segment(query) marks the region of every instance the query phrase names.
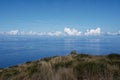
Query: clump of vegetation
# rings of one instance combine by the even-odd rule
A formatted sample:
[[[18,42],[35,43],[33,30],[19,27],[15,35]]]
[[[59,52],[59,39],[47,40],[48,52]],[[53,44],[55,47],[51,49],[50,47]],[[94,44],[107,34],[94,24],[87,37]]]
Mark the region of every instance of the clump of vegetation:
[[[57,57],[58,56],[55,56],[51,57],[46,57],[40,60],[46,61],[47,61],[47,62],[53,58]]]
[[[51,60],[51,57],[47,57],[40,60],[47,61]]]
[[[112,60],[120,60],[120,54],[114,53],[110,53],[112,54],[108,54],[106,57]]]
[[[37,70],[37,65],[36,64],[32,64],[31,66],[27,68],[28,75],[29,73],[30,75],[36,72],[37,72],[38,68]]]
[[[73,52],[72,50],[70,54],[72,55],[76,55],[77,54],[76,50],[73,50]]]
[[[88,54],[85,54],[81,53],[83,54],[79,54],[75,57],[85,58],[88,57],[88,58],[92,57]]]
[[[71,67],[71,66],[73,62],[71,61],[67,62],[63,63],[65,62],[60,62],[53,65],[54,69],[57,69],[61,67],[65,67],[66,68]]]
[[[49,57],[39,60],[31,62],[27,62],[23,64],[16,66],[11,67],[3,69],[0,69],[0,80],[120,80],[120,55],[118,54],[109,54],[106,56],[98,56],[86,54],[77,54],[77,52],[76,51],[72,51],[69,56],[63,56]]]
[[[26,64],[30,64],[31,62],[32,61],[28,61],[27,63],[26,61]]]
[[[101,79],[101,77],[104,79],[109,78],[108,75],[110,76],[108,72],[109,72],[106,65],[105,64],[97,63],[92,61],[90,62],[81,62],[76,65],[74,69],[75,69],[77,73],[76,72],[77,76],[77,79],[80,80],[85,80],[83,79],[92,80],[96,80]]]

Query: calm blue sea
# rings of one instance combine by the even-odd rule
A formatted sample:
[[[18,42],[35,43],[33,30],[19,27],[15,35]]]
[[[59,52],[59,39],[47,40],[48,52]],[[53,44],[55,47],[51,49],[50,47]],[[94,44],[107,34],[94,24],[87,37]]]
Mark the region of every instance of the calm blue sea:
[[[79,53],[83,53],[94,54],[98,55],[112,53],[120,53],[120,36],[98,36],[90,37],[92,36],[86,37],[88,36],[82,37],[84,36],[76,37],[51,37],[33,36],[0,36],[0,68],[9,67],[7,66],[12,66],[14,65],[23,63],[27,61],[31,61],[39,59],[45,57],[50,56],[67,55],[73,50],[75,50]]]

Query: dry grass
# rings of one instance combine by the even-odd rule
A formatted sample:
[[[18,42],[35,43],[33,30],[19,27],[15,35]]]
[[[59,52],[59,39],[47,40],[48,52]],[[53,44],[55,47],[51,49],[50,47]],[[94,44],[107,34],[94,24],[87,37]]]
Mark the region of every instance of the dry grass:
[[[71,55],[66,56],[50,57],[42,59],[37,61],[31,62],[27,62],[24,64],[19,65],[8,68],[2,69],[0,69],[0,80],[120,80],[120,61],[119,54],[111,54],[104,56],[94,56],[86,54],[76,54],[75,51],[70,54]]]

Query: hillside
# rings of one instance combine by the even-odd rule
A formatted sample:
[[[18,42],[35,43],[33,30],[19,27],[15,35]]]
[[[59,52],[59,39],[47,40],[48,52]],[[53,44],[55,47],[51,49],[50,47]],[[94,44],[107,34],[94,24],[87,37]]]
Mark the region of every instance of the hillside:
[[[120,55],[118,54],[111,54],[100,56],[91,55],[85,54],[78,54],[74,51],[73,51],[69,54],[71,55],[63,56],[59,56],[49,57],[35,61],[31,62],[27,62],[23,64],[18,65],[3,69],[0,69],[0,80],[120,80]]]

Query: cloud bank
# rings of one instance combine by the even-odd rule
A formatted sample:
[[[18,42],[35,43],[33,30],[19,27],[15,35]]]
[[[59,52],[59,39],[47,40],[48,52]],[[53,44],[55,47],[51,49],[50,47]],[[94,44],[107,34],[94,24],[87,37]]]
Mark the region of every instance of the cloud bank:
[[[87,30],[84,34],[88,36],[89,35],[100,35],[101,33],[101,29],[98,27],[99,28]]]
[[[72,28],[74,29],[72,29],[65,27],[64,30],[65,33],[70,36],[80,36],[82,32],[78,31],[79,30]]]
[[[106,32],[105,35],[120,35],[120,31],[116,32]]]
[[[92,36],[107,35],[120,35],[120,29],[119,31],[114,33],[108,32],[103,32],[102,33],[101,28],[97,27],[99,28],[92,29],[88,29],[84,32],[79,31],[78,29],[72,28],[72,29],[68,27],[66,27],[62,30],[64,31],[47,32],[38,32],[32,31],[26,32],[18,30],[13,30],[6,32],[0,32],[0,35],[32,35],[47,36]]]
[[[62,32],[58,31],[54,32],[50,32],[47,34],[45,35],[54,36],[58,36],[62,35]]]
[[[15,35],[19,34],[19,30],[12,30],[8,32],[6,32],[6,34],[11,35]]]

